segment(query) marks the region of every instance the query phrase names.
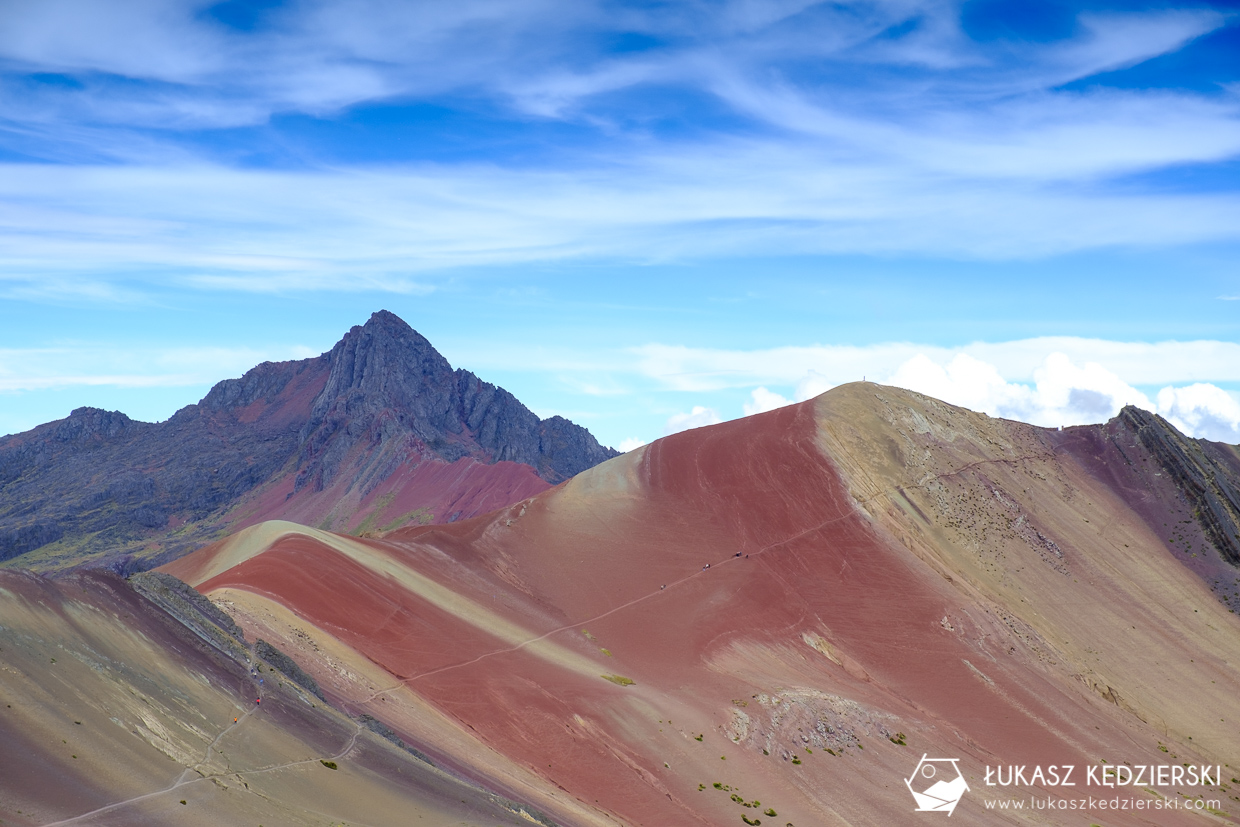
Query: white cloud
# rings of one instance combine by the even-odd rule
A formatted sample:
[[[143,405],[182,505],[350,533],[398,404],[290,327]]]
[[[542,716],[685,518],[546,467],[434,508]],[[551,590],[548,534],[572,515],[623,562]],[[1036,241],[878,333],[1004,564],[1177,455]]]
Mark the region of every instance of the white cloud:
[[[962,353],[943,366],[920,354],[902,365],[886,383],[927,394],[960,406],[992,415],[1049,427],[1103,422],[1116,415],[1123,406],[1132,405],[1158,413],[1187,435],[1235,444],[1240,442],[1240,404],[1233,394],[1210,383],[1163,387],[1154,401],[1112,372],[1093,362],[1079,366],[1062,353],[1051,353],[1034,373],[1033,385],[1006,381],[994,366]]]
[[[839,384],[830,380],[825,376],[812,368],[806,371],[804,376],[796,384],[795,395],[796,401],[804,401],[822,394]],[[863,375],[862,379],[867,378]]]
[[[1128,404],[1161,414],[1187,435],[1240,444],[1240,400],[1212,382],[1240,382],[1240,345],[1218,341],[1131,343],[1058,337],[942,348],[892,342],[868,347],[792,347],[758,351],[725,351],[654,345],[642,348],[637,370],[670,391],[702,394],[762,382],[742,405],[744,416],[771,409],[791,401],[766,386],[794,387],[795,400],[806,400],[846,382],[867,379],[912,390],[976,411],[1048,427],[1104,422]],[[699,406],[668,421],[667,433],[713,423],[721,419],[715,409]],[[1153,400],[1135,385],[1164,385]]]
[[[623,453],[629,452],[647,444],[646,442],[636,437],[630,437],[621,441],[617,447],[617,449]]]
[[[964,407],[998,416],[1012,416],[1013,410],[1028,411],[1031,407],[1031,393],[1025,386],[1006,382],[994,366],[966,354],[958,354],[944,367],[923,354],[919,354],[901,365],[884,383],[916,391]]]
[[[773,410],[791,404],[792,400],[787,399],[780,395],[760,386],[751,392],[751,399],[743,404],[744,415],[748,416]]]
[[[1184,387],[1166,387],[1157,393],[1157,411],[1183,432],[1197,437],[1234,444],[1240,443],[1240,402],[1230,393],[1213,385],[1198,383]]]
[[[694,406],[689,413],[678,413],[668,418],[665,427],[665,436],[696,428],[717,424],[724,421],[715,409],[702,406]]]
[[[1100,422],[1111,418],[1124,406],[1130,404],[1153,410],[1153,406],[1146,396],[1097,363],[1091,362],[1079,367],[1063,353],[1050,353],[1035,373],[1034,385],[1006,381],[995,366],[966,354],[958,354],[944,366],[920,354],[901,365],[885,383],[920,392],[975,411],[1050,427]]]

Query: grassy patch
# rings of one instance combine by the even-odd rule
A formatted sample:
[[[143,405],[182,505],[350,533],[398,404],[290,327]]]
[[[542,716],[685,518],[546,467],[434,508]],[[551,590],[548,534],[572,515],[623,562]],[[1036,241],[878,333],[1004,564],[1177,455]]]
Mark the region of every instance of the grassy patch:
[[[338,766],[336,762],[324,759],[320,759],[320,763],[329,769],[333,770],[337,770]]]
[[[427,525],[433,522],[433,515],[429,508],[425,507],[420,507],[398,517],[381,527],[381,531],[387,532],[403,526],[412,525]]]
[[[360,524],[350,532],[352,535],[357,536],[373,531],[375,521],[380,513],[391,503],[395,495],[391,492],[376,499],[375,503],[370,511]]]
[[[635,681],[630,678],[624,676],[613,674],[603,674],[601,677],[611,682],[620,686],[628,686],[635,685]]]

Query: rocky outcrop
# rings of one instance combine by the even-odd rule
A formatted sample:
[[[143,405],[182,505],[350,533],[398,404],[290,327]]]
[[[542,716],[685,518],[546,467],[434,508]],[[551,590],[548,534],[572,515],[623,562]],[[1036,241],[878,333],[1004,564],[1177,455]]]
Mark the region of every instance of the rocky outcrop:
[[[304,671],[293,659],[277,648],[260,638],[255,641],[254,652],[256,657],[264,661],[284,675],[290,680],[321,700],[326,700],[323,692],[314,678]]]
[[[1219,455],[1213,458],[1207,453],[1211,443],[1186,437],[1159,416],[1129,405],[1121,411],[1118,417],[1121,423],[1132,430],[1193,507],[1194,517],[1206,535],[1227,561],[1234,565],[1240,565],[1240,495],[1233,469],[1228,469]]]
[[[230,616],[195,589],[177,578],[162,572],[153,571],[135,574],[129,580],[130,585],[139,593],[158,606],[204,641],[230,657],[244,659],[247,655],[246,641],[242,632]]]
[[[139,423],[120,413],[82,407],[64,419],[0,440],[0,561],[41,549],[55,566],[98,561],[101,554],[116,571],[165,562],[191,550],[222,528],[221,517],[247,495],[287,477],[294,492],[320,492],[336,484],[363,496],[401,470],[427,460],[525,463],[553,485],[618,453],[602,446],[584,429],[559,417],[541,420],[508,392],[452,365],[424,338],[391,312],[379,311],[363,326],[354,327],[328,352],[308,360],[260,364],[240,378],[218,382],[198,404],[185,407],[162,424]],[[144,546],[145,563],[123,555]]]
[[[38,437],[27,439],[18,437],[0,441],[0,485],[16,480],[30,470],[46,466],[65,454],[91,454],[113,441],[131,439],[150,426],[146,423],[135,422],[122,413],[86,407],[72,410],[67,418],[40,427],[29,433]]]

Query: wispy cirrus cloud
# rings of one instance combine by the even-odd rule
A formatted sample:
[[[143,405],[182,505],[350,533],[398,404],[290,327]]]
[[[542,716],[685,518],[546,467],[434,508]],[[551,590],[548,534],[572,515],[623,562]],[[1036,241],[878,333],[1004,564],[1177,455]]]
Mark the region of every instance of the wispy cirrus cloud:
[[[755,3],[745,0],[653,6],[626,3],[474,0],[412,5],[384,0],[294,2],[258,14],[252,27],[238,30],[219,21],[210,2],[122,0],[105,9],[81,0],[50,0],[0,12],[6,120],[16,122],[145,126],[166,132],[262,122],[280,111],[325,116],[363,103],[465,95],[549,117],[607,118],[628,108],[606,98],[619,90],[654,87],[702,92],[779,129],[865,140],[876,130],[915,124],[913,134],[933,125],[937,114],[983,113],[978,125],[1011,123],[1025,94],[1072,101],[1054,91],[1065,83],[1171,52],[1229,22],[1221,12],[1198,8],[1079,15],[1076,34],[1065,39],[979,42],[965,34],[958,5],[924,0],[873,1],[842,5],[821,2]]]
[[[1171,53],[1232,22],[1224,13],[1200,7],[1076,15],[1068,33],[1052,38],[977,38],[968,30],[960,5],[929,0],[879,0],[844,5],[806,0],[671,4],[473,0],[451,3],[303,0],[256,11],[244,27],[206,0],[120,0],[104,9],[83,0],[50,0],[0,9],[0,148],[39,164],[0,163],[0,242],[6,278],[34,297],[40,278],[109,282],[122,272],[208,290],[370,289],[409,293],[435,289],[435,269],[596,258],[659,261],[741,255],[866,254],[1009,260],[1119,247],[1152,247],[1240,241],[1240,193],[1233,188],[1142,188],[1132,177],[1240,157],[1240,96],[1223,85],[1211,92],[1066,85]],[[383,164],[368,159],[362,141],[329,150],[301,139],[296,118],[332,123],[377,106],[402,111],[425,105],[463,112],[486,124],[510,153],[486,159],[456,156],[459,134],[396,129]],[[565,133],[537,132],[548,124],[564,125]]]
[[[52,390],[84,386],[107,386],[119,388],[161,388],[212,385],[224,378],[240,375],[260,362],[307,358],[318,354],[303,346],[296,346],[259,350],[253,348],[191,347],[129,347],[87,342],[68,342],[54,347],[0,349],[0,392],[11,393]]]
[[[666,153],[575,175],[553,170],[506,170],[483,166],[304,173],[211,168],[8,167],[0,179],[0,280],[32,286],[47,279],[103,281],[123,276],[133,288],[145,278],[200,288],[251,291],[364,289],[424,293],[436,287],[435,269],[591,258],[654,262],[755,254],[905,254],[996,259],[1024,258],[1111,246],[1175,245],[1240,239],[1240,195],[1215,194],[1126,197],[960,182],[945,196],[926,175],[893,178],[884,170],[811,162],[812,152],[771,154],[755,146],[722,145],[705,162],[696,151],[677,158]]]

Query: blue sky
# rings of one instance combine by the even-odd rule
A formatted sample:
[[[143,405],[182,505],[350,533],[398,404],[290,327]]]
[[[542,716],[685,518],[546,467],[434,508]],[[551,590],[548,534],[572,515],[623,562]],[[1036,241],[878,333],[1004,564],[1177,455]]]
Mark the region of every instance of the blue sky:
[[[17,432],[89,404],[156,421],[260,361],[318,354],[379,307],[397,312],[457,364],[508,388],[541,415],[566,414],[614,446],[652,440],[672,430],[764,410],[860,377],[904,385],[991,413],[1051,425],[1102,420],[1130,401],[1159,411],[1193,434],[1240,442],[1240,4],[744,0],[676,3],[533,0],[427,2],[225,2],[47,0],[0,6],[0,433]]]

